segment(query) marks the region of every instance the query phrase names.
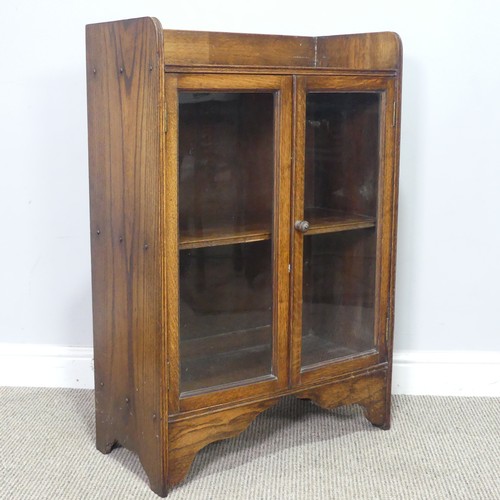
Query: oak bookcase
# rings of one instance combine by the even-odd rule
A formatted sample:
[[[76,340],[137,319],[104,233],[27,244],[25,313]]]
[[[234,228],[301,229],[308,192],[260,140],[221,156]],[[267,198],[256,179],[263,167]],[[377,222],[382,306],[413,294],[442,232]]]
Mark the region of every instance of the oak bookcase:
[[[164,30],[155,18],[142,18],[87,26],[88,119],[97,448],[107,454],[116,443],[137,452],[155,492],[162,496],[185,477],[196,453],[208,443],[238,435],[258,414],[287,395],[308,399],[325,408],[351,404],[362,405],[371,424],[389,429],[390,409],[402,51],[400,39],[394,32],[322,37],[273,36]]]

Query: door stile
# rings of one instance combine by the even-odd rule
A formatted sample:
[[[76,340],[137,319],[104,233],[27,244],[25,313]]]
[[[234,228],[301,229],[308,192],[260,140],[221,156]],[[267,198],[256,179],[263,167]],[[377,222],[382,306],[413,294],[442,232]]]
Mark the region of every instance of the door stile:
[[[167,331],[165,331],[168,357],[166,361],[167,365],[169,414],[179,412],[180,375],[179,356],[179,266],[178,241],[178,117],[177,75],[172,74],[165,77],[166,120],[165,118],[166,148],[165,177],[168,181],[165,187],[165,251],[166,257],[165,282],[167,302]]]
[[[280,91],[276,99],[274,117],[276,125],[275,130],[275,169],[274,212],[273,223],[274,227],[273,258],[275,263],[274,270],[275,295],[274,300],[273,365],[280,389],[286,388],[289,384],[288,375],[290,370],[288,353],[290,348],[289,333],[290,329],[289,310],[290,282],[289,278],[290,250],[290,208],[291,204],[290,195],[291,190],[292,150],[292,128],[293,90],[292,77],[282,76],[280,84]]]
[[[293,151],[293,181],[292,204],[292,214],[289,229],[292,235],[291,240],[292,253],[291,258],[291,281],[292,285],[291,316],[290,382],[292,386],[300,383],[302,336],[302,292],[303,270],[303,234],[294,229],[295,222],[304,218],[304,181],[305,159],[305,124],[306,116],[305,97],[306,81],[304,77],[294,77],[294,94],[293,98],[294,108]]]
[[[389,339],[388,339],[391,317],[391,311],[392,251],[392,242],[394,235],[394,225],[393,214],[395,210],[394,197],[395,153],[396,149],[395,140],[395,131],[393,115],[396,110],[395,82],[391,79],[382,95],[380,128],[381,132],[380,154],[379,201],[377,217],[377,252],[378,256],[377,269],[376,321],[376,336],[375,341],[380,353],[381,360],[387,361],[391,353],[388,352]]]

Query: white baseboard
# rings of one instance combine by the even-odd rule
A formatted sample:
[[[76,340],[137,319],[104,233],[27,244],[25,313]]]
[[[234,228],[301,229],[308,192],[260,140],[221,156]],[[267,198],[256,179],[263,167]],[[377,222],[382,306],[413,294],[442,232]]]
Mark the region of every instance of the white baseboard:
[[[500,352],[496,351],[400,351],[394,353],[392,390],[394,394],[452,396],[481,396],[500,397]]]
[[[393,394],[459,396],[489,396],[500,397],[500,352],[478,351],[400,351],[394,353]],[[0,344],[0,386],[62,387],[92,389],[94,385],[93,364],[93,352],[91,347],[74,347],[26,344]]]
[[[0,344],[0,386],[51,387],[81,388],[94,389],[93,356],[93,347],[76,347],[30,344]]]

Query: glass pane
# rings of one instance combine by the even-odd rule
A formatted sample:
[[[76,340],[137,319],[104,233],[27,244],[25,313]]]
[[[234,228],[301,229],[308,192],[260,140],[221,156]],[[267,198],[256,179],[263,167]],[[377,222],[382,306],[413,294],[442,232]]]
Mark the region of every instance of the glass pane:
[[[259,242],[182,250],[180,254],[180,318],[181,392],[189,391],[216,386],[272,374],[272,293],[271,240]]]
[[[376,232],[374,228],[308,236],[304,237],[303,305],[302,365],[305,366],[374,349],[374,320],[376,241]]]
[[[305,163],[305,217],[311,224],[348,217],[357,216],[362,220],[368,217],[374,218],[376,214],[379,155],[379,115],[380,95],[376,93],[308,93],[306,101],[306,140]]]
[[[200,240],[207,241],[228,235],[233,236],[270,235],[272,222],[274,147],[274,93],[236,93],[220,92],[204,93],[180,92],[179,97],[179,204],[180,215],[179,226],[181,244]]]
[[[179,97],[179,231],[180,265],[180,393],[211,389],[215,387],[265,377],[272,378],[272,338],[273,292],[272,250],[274,170],[274,94],[242,92],[180,92]]]
[[[376,247],[376,218],[378,189],[380,137],[380,95],[376,93],[355,93],[308,93],[306,100],[306,128],[304,218],[310,222],[310,230],[304,238],[303,313],[302,366],[306,366],[367,351],[374,348],[374,314]]]

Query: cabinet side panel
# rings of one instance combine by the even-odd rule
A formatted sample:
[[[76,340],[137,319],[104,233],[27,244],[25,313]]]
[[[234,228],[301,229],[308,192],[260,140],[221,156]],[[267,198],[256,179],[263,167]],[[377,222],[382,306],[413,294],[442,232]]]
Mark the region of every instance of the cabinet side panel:
[[[162,163],[163,159],[163,46],[161,25],[154,19],[145,18],[87,26],[87,76],[93,309],[96,401],[97,447],[104,452],[109,452],[114,444],[118,443],[137,452],[156,492],[164,493],[166,463],[164,446],[166,429],[164,369],[164,288],[162,284],[162,209],[161,204],[163,185]]]
[[[386,338],[388,349],[388,360],[389,364],[388,377],[386,391],[387,393],[386,398],[388,402],[391,400],[393,360],[393,348],[394,318],[395,312],[394,308],[395,300],[396,274],[397,246],[398,210],[399,192],[400,149],[402,96],[402,47],[401,49],[401,59],[399,73],[395,81],[394,138],[393,160],[394,168],[393,172],[392,213],[391,238],[391,251],[390,274],[388,315]],[[387,420],[389,423],[391,416],[391,407],[389,403]]]

